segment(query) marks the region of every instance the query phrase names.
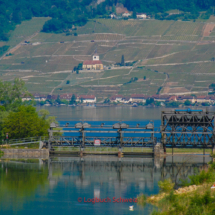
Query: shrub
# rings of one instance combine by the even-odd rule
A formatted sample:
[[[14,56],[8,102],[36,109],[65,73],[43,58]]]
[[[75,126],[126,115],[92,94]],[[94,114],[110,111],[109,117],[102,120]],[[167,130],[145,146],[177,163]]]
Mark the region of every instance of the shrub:
[[[171,179],[169,178],[170,179],[166,179],[163,181],[159,181],[158,184],[159,187],[161,192],[169,193],[169,192],[173,190],[175,183],[172,183]]]

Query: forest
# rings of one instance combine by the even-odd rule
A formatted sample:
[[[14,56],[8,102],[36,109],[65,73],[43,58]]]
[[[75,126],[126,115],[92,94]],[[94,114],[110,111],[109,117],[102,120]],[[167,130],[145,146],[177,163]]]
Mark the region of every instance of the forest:
[[[11,30],[13,30],[17,24],[19,24],[24,20],[28,20],[34,17],[50,17],[52,18],[45,23],[42,30],[44,32],[53,32],[58,33],[67,31],[75,26],[83,25],[90,19],[100,16],[108,16],[110,13],[115,12],[115,8],[117,4],[123,4],[129,11],[138,12],[143,12],[157,19],[180,19],[184,20],[195,19],[199,17],[207,19],[210,15],[214,13],[215,0],[183,0],[179,1],[171,0],[106,0],[98,5],[96,0],[24,0],[13,0],[9,1],[5,0],[0,0],[0,40],[7,41],[9,38]],[[166,11],[175,9],[183,11],[181,14],[177,14],[169,15]],[[202,10],[206,13],[201,14]]]

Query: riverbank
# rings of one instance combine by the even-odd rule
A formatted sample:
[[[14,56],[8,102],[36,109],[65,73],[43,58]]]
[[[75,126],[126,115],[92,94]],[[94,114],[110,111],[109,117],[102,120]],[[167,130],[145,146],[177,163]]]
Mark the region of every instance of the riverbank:
[[[196,215],[207,214],[214,214],[215,208],[215,189],[211,189],[212,185],[214,185],[215,177],[215,164],[211,163],[208,168],[204,169],[197,174],[189,176],[189,178],[181,182],[181,187],[176,190],[172,190],[175,185],[170,178],[163,181],[158,182],[161,193],[147,197],[141,194],[138,198],[138,204],[144,206],[147,204],[145,203],[151,204],[157,207],[158,209],[152,212],[153,215],[170,215],[174,214],[176,215],[187,214],[191,215],[196,214]]]

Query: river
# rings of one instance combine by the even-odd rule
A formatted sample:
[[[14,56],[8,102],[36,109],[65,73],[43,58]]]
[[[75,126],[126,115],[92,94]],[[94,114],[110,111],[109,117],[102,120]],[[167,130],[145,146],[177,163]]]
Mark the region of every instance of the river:
[[[36,214],[45,215],[49,214],[53,215],[64,214],[62,215],[80,214],[86,214],[90,215],[99,214],[115,215],[130,214],[129,206],[133,205],[135,207],[131,214],[140,214],[149,215],[153,209],[152,205],[147,205],[143,208],[134,202],[136,197],[142,193],[146,195],[156,194],[159,192],[158,181],[162,179],[171,177],[173,181],[179,182],[179,178],[186,179],[188,175],[193,174],[195,169],[201,169],[205,167],[206,163],[210,161],[210,157],[194,156],[169,156],[165,159],[161,159],[130,157],[119,158],[112,156],[88,156],[83,158],[77,157],[52,157],[48,160],[35,159],[27,160],[23,159],[1,160],[0,167],[0,205],[1,215],[9,215],[13,214],[20,215],[38,215]],[[104,202],[98,202],[92,203],[97,198]]]

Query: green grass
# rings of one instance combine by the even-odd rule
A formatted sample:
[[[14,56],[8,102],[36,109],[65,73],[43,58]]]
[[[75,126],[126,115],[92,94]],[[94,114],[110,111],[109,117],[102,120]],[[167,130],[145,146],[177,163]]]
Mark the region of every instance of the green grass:
[[[187,149],[173,148],[173,153],[184,153],[188,154],[186,153],[193,154],[191,153],[203,154],[203,149],[199,149],[195,148]],[[207,154],[212,152],[212,150],[210,149],[205,149],[205,153],[207,153]],[[166,151],[168,153],[172,153],[172,149],[171,148],[167,148]]]

